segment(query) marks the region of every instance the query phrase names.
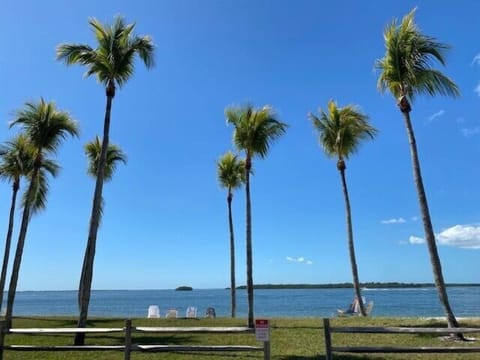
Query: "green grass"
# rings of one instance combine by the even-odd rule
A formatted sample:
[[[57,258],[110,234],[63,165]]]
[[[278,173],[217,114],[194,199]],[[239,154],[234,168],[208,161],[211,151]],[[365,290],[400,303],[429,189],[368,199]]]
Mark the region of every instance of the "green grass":
[[[275,318],[271,320],[272,360],[308,360],[325,358],[322,318],[295,319]],[[441,346],[445,345],[458,346],[480,346],[480,341],[464,343],[452,343],[434,335],[346,334],[333,334],[333,346],[348,345]],[[190,344],[205,345],[209,344],[224,345],[229,344],[258,345],[253,334],[184,334],[134,333],[133,343],[150,344]],[[22,352],[6,351],[3,359],[12,360],[42,359],[46,360],[75,359],[123,360],[123,352]],[[234,360],[249,359],[263,359],[263,352],[233,353],[149,353],[133,352],[131,360],[178,359],[191,360],[230,359]],[[337,318],[331,320],[331,326],[446,326],[440,321],[409,318]],[[245,319],[216,318],[218,319],[133,319],[133,326],[245,326]],[[479,359],[480,354],[384,354],[370,355],[336,354],[335,359],[343,360],[366,359],[450,359],[454,360]],[[72,345],[73,335],[7,335],[6,344],[41,345]],[[76,319],[57,317],[53,318],[23,317],[14,319],[13,327],[76,327]],[[122,333],[87,335],[87,344],[98,345],[123,345]],[[110,319],[93,319],[89,322],[88,327],[124,327],[124,319]],[[461,321],[461,326],[471,326],[480,327],[480,320]]]

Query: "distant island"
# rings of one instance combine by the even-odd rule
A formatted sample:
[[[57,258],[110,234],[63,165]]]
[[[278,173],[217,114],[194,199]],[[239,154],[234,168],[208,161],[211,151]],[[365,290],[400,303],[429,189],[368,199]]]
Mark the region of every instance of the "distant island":
[[[175,291],[192,291],[193,289],[192,287],[188,286],[180,286],[176,288]]]
[[[353,283],[330,283],[328,284],[258,284],[254,285],[254,289],[321,289],[344,288],[353,288]],[[390,282],[367,282],[359,284],[362,288],[373,289],[383,289],[406,288],[426,288],[435,287],[435,284],[431,283],[412,283]],[[448,287],[462,286],[463,287],[476,287],[480,286],[480,283],[451,283],[445,285]],[[246,289],[245,285],[236,287],[238,289]]]

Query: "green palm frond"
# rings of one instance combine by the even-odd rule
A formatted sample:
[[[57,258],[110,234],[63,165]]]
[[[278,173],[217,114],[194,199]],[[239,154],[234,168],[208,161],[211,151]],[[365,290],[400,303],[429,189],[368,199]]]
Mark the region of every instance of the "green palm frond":
[[[9,182],[19,182],[20,177],[28,175],[33,168],[33,161],[35,153],[33,148],[28,138],[25,134],[20,134],[13,139],[0,146],[0,178]]]
[[[135,24],[126,24],[124,19],[120,16],[116,16],[112,25],[102,23],[94,18],[89,19],[89,23],[94,33],[98,47],[94,49],[87,45],[73,44],[61,44],[56,48],[57,60],[62,60],[67,65],[79,64],[87,66],[86,76],[95,75],[99,81],[105,85],[112,81],[121,87],[134,73],[134,61],[137,54],[148,69],[154,66],[154,46],[153,41],[150,36],[138,36],[134,34]]]
[[[325,154],[329,157],[335,157],[348,159],[350,155],[356,153],[362,141],[374,138],[378,131],[368,123],[368,117],[359,110],[357,106],[353,105],[348,105],[344,107],[338,107],[335,101],[330,100],[327,107],[327,112],[319,108],[319,117],[311,113],[308,115],[319,135],[319,141],[324,150]]]
[[[35,214],[46,208],[47,198],[49,187],[48,178],[46,172],[42,168],[34,178],[30,177],[28,182],[33,184],[34,189],[32,193],[32,196],[29,200],[27,197],[27,193],[24,193],[22,197],[22,206],[24,207],[28,204],[31,210],[31,215]]]
[[[117,145],[109,143],[107,150],[106,159],[106,165],[104,171],[104,180],[107,181],[111,180],[116,169],[118,163],[121,162],[125,164],[127,161],[127,156]],[[102,142],[97,135],[94,140],[90,142],[85,145],[85,152],[87,156],[88,160],[88,174],[95,178],[97,175],[102,145]]]
[[[16,118],[10,124],[10,128],[16,125],[20,125],[34,148],[51,153],[55,153],[62,142],[67,136],[78,136],[79,132],[77,122],[72,119],[69,113],[58,110],[53,102],[45,102],[43,98],[37,103],[31,102],[27,102],[24,108],[16,112]]]
[[[230,192],[236,189],[241,187],[245,181],[245,164],[244,160],[238,158],[238,156],[233,154],[232,152],[228,151],[217,162],[217,173],[219,184]]]
[[[386,52],[384,57],[376,61],[375,67],[381,71],[377,85],[380,91],[383,92],[388,89],[394,97],[398,98],[406,94],[412,101],[416,95],[426,94],[432,96],[438,94],[455,97],[460,95],[457,85],[449,78],[433,68],[436,62],[445,65],[445,52],[449,49],[448,45],[439,42],[434,38],[422,34],[414,22],[415,8],[405,16],[399,24],[396,18],[384,31],[384,37]]]
[[[246,152],[247,156],[251,157],[258,155],[263,159],[266,155],[270,147],[273,142],[284,134],[288,125],[278,120],[273,108],[269,106],[265,106],[260,109],[255,109],[251,104],[244,106],[237,106],[226,108],[225,115],[228,123],[232,124],[235,128],[233,136],[233,141],[237,149]]]

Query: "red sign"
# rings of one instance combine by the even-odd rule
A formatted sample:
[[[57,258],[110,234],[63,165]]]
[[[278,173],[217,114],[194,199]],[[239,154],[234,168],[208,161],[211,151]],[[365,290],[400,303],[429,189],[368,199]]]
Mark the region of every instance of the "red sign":
[[[270,334],[269,320],[265,319],[256,319],[255,322],[255,329],[256,337],[257,341],[262,341],[264,342],[269,341],[269,332]]]

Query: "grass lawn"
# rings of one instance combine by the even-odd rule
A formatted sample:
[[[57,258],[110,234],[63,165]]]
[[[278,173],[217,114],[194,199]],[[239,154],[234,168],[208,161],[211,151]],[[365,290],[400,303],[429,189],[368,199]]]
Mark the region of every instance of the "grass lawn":
[[[324,358],[324,343],[322,319],[318,318],[299,319],[287,318],[273,318],[271,322],[271,340],[272,360],[307,360]],[[346,345],[446,346],[480,346],[480,340],[466,343],[453,343],[435,335],[381,334],[333,334],[333,346]],[[142,344],[161,344],[222,345],[232,344],[239,345],[258,345],[253,334],[190,334],[134,333],[133,343]],[[40,359],[44,360],[77,359],[123,360],[123,352],[28,352],[6,351],[3,358],[7,360],[15,360]],[[263,352],[221,353],[150,353],[132,352],[131,360],[164,359],[206,360],[213,359],[263,359]],[[432,319],[426,320],[411,318],[361,318],[336,318],[331,320],[331,326],[430,326],[435,327],[445,326],[444,322]],[[218,319],[133,319],[133,326],[244,326],[247,320],[243,319],[216,318]],[[474,354],[367,354],[363,355],[345,354],[338,354],[334,357],[339,360],[370,359],[480,359],[480,353]],[[73,335],[7,335],[6,344],[39,345],[72,345]],[[68,327],[76,327],[76,319],[64,317],[45,318],[34,317],[14,318],[13,328]],[[87,344],[96,345],[123,345],[124,341],[122,333],[111,333],[109,334],[87,335]],[[124,327],[124,319],[99,319],[90,320],[88,327],[111,328]],[[460,321],[462,327],[480,327],[480,319]],[[480,334],[475,334],[479,339]]]

